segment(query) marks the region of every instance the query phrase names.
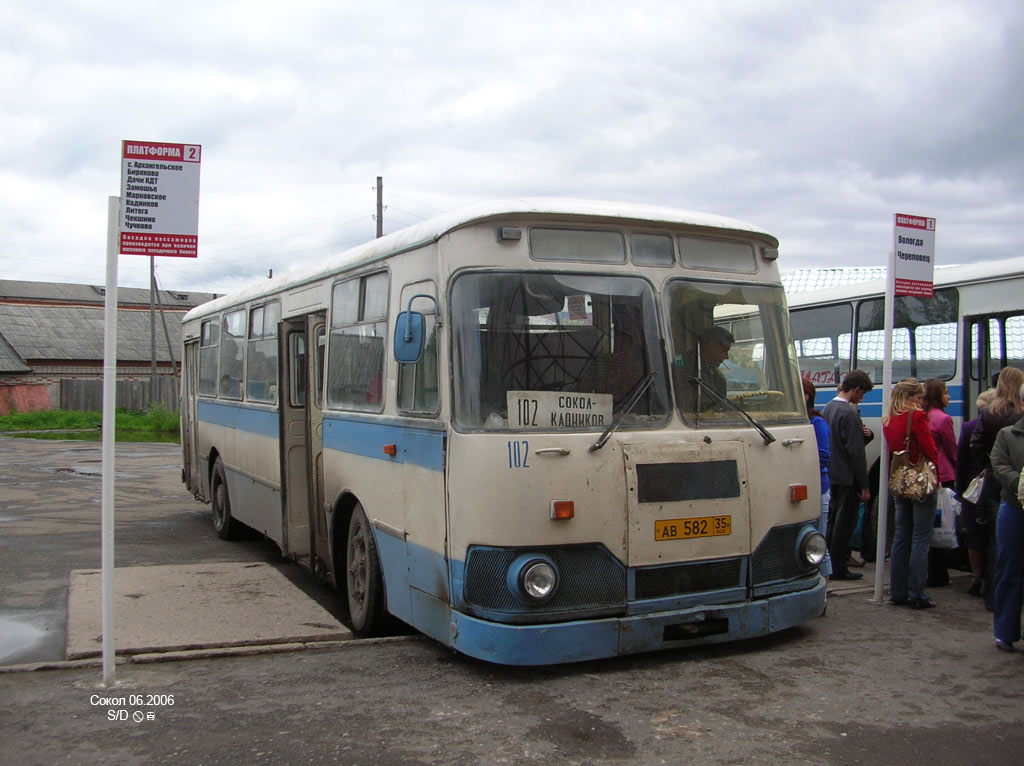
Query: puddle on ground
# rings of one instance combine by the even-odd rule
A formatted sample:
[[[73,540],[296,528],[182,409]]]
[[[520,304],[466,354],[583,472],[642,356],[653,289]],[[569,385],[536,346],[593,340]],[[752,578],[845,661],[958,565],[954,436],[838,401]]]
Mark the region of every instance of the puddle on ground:
[[[0,616],[0,662],[4,662],[36,647],[47,636],[47,630],[30,623]]]

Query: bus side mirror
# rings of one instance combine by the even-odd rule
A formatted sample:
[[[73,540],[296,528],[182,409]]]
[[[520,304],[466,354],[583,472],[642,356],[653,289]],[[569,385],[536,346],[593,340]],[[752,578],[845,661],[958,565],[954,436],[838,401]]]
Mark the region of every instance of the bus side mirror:
[[[414,364],[418,362],[422,354],[424,342],[424,315],[418,312],[404,311],[399,313],[395,324],[394,347],[394,356],[397,362],[401,363]]]
[[[438,311],[438,305],[436,299],[432,296],[424,294],[417,294],[410,297],[407,310],[399,313],[395,325],[394,346],[394,355],[397,363],[414,364],[419,361],[423,351],[425,330],[425,322],[423,313],[412,311],[412,302],[418,298],[425,298],[433,302],[435,315]]]

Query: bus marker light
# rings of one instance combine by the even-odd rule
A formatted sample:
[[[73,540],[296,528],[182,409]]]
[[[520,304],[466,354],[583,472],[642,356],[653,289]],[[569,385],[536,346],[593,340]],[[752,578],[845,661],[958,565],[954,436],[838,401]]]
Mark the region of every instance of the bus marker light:
[[[384,453],[389,456],[394,457],[397,455],[397,448],[395,444],[388,444],[383,447]]]
[[[552,500],[550,508],[551,513],[550,518],[553,520],[566,520],[574,518],[574,501],[568,500]]]
[[[798,484],[800,485],[790,485],[790,498],[791,502],[796,502],[803,501],[808,499],[808,490],[807,485]]]

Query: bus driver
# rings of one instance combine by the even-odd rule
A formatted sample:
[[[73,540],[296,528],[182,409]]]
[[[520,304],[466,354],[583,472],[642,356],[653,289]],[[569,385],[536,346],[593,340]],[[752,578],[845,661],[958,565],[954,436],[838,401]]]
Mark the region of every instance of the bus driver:
[[[727,381],[719,368],[728,358],[731,347],[735,340],[733,335],[723,327],[718,325],[713,325],[702,333],[698,341],[700,380],[720,397],[725,398],[727,391]],[[713,405],[720,404],[716,400]]]

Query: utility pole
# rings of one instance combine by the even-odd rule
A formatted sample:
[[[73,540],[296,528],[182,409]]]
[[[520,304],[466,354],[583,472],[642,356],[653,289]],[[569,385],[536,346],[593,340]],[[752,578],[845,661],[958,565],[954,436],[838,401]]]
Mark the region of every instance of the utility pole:
[[[376,220],[376,235],[378,239],[383,236],[383,206],[382,183],[382,177],[378,176],[376,186],[377,195]]]

